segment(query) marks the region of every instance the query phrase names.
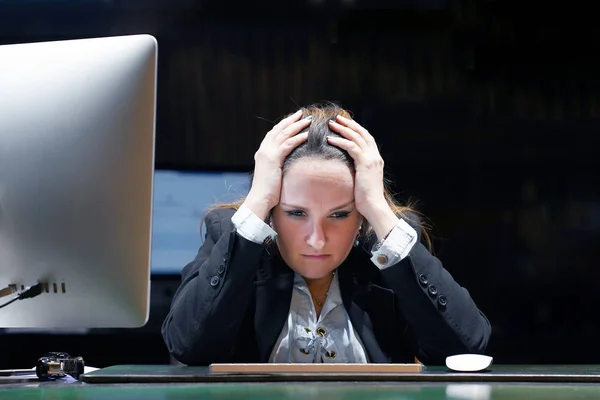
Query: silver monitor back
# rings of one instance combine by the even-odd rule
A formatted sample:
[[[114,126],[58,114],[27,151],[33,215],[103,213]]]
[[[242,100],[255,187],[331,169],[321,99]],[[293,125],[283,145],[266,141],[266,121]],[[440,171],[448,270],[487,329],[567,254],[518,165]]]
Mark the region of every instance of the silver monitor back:
[[[77,328],[140,327],[147,322],[149,311],[151,227],[155,131],[157,44],[155,39],[147,34],[126,36],[72,40],[0,46],[0,289],[13,285],[19,292],[38,282],[44,283],[43,293],[34,298],[20,300],[0,309],[0,327],[25,328]],[[1,305],[16,295],[0,297]]]

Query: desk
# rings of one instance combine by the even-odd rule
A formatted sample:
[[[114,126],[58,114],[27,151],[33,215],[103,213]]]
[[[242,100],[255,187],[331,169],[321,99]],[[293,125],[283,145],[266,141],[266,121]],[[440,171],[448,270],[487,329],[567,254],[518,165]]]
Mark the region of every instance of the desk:
[[[450,399],[454,400],[553,399],[569,399],[580,400],[600,398],[600,366],[495,366],[490,372],[473,374],[456,374],[447,372],[444,368],[429,368],[421,374],[380,377],[354,376],[336,380],[331,377],[310,377],[291,377],[271,376],[239,377],[209,376],[206,368],[163,366],[115,366],[81,377],[85,382],[67,383],[26,381],[0,385],[0,399],[8,398],[12,400],[73,399],[81,400],[94,399],[150,399],[209,399],[304,400],[311,399],[330,400],[378,400],[382,399],[425,400]]]
[[[162,383],[185,382],[209,382],[213,383],[228,382],[287,382],[294,381],[298,382],[315,381],[357,381],[366,382],[373,381],[382,382],[386,381],[393,382],[511,382],[600,383],[600,365],[536,366],[514,366],[508,365],[492,366],[489,371],[474,373],[452,373],[445,367],[425,367],[423,372],[417,373],[346,375],[323,374],[317,375],[290,374],[266,375],[210,375],[207,367],[197,367],[158,365],[124,365],[105,368],[82,376],[81,381],[88,383]]]

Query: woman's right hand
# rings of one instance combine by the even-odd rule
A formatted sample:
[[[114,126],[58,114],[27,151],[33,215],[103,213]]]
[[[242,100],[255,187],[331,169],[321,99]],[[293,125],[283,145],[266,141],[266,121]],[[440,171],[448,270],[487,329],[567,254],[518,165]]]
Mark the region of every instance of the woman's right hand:
[[[299,133],[310,125],[311,118],[302,118],[302,109],[283,119],[267,133],[254,157],[255,165],[252,185],[244,203],[251,211],[264,221],[269,214],[270,210],[279,203],[281,188],[283,162],[289,153],[298,146],[307,140],[308,132]]]

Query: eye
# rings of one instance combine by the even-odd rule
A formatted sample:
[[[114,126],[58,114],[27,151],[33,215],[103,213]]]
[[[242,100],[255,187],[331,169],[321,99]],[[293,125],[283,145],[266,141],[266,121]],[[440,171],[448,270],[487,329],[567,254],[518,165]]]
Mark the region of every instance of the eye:
[[[306,213],[304,211],[300,210],[292,210],[288,211],[285,211],[285,212],[288,216],[295,217],[301,217],[306,215]]]
[[[339,211],[332,214],[331,213],[331,218],[337,219],[341,219],[346,218],[350,215],[351,211]]]

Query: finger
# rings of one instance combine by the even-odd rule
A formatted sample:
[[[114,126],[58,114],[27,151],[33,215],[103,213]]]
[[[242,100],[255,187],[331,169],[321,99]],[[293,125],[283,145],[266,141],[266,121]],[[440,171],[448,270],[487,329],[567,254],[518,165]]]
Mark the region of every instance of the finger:
[[[294,136],[289,138],[282,143],[281,148],[281,157],[282,161],[293,150],[308,139],[308,131],[306,131]]]
[[[363,137],[357,132],[352,129],[337,122],[337,121],[332,120],[328,122],[332,131],[339,133],[343,137],[349,140],[355,142],[359,146],[366,149],[367,143]]]
[[[265,136],[270,138],[275,136],[283,129],[299,119],[302,115],[302,110],[300,109],[293,114],[283,119],[278,123],[273,126],[267,133]]]
[[[335,120],[340,124],[349,128],[356,132],[367,142],[374,142],[374,138],[368,131],[368,130],[363,127],[358,123],[355,120],[344,117],[340,115],[337,115]]]
[[[284,129],[276,136],[277,142],[282,143],[290,138],[295,136],[310,125],[312,118],[313,117],[309,116],[293,123]]]
[[[360,162],[364,153],[360,147],[353,141],[344,138],[332,136],[328,136],[327,139],[330,144],[340,148],[343,150],[347,151],[350,155],[356,162]]]
[[[299,109],[294,113],[283,119],[278,123],[274,126],[272,130],[275,131],[279,132],[284,129],[288,126],[297,121],[301,118],[302,114],[302,109]]]

